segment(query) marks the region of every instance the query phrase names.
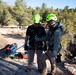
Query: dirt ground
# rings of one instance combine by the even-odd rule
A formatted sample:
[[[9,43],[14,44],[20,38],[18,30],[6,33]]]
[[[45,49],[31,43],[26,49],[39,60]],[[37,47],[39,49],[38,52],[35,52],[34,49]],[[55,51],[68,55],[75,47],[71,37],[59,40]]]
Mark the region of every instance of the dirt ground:
[[[2,50],[0,53],[0,75],[41,75],[41,74],[34,71],[27,73],[26,74],[25,70],[27,67],[28,60],[26,59],[16,59],[4,58],[4,54]],[[25,34],[26,30],[22,30],[18,29],[14,30],[16,29],[2,29],[1,27],[0,32],[0,34],[7,40],[9,41],[6,43],[14,43],[14,42],[18,43],[18,48],[22,46],[24,43]],[[71,75],[73,74],[69,73],[68,72],[64,70],[64,71],[58,68],[57,67],[57,71],[55,75]],[[36,58],[36,54],[35,53],[34,64],[36,69],[37,69],[37,65],[36,60],[37,62]],[[17,50],[19,52],[25,52],[23,47]],[[47,68],[50,69],[50,63],[47,59]],[[76,73],[74,74],[76,75]]]

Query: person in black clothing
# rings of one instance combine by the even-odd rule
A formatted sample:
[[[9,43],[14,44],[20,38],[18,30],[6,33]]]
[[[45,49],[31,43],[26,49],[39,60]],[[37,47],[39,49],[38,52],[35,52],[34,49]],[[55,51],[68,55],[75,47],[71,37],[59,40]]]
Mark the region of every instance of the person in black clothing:
[[[40,63],[40,59],[39,58],[41,57],[43,50],[43,42],[41,41],[36,41],[35,38],[36,36],[40,38],[46,35],[44,27],[40,25],[42,24],[40,24],[41,22],[41,18],[39,14],[36,14],[33,16],[33,20],[34,24],[33,24],[27,28],[25,40],[25,44],[24,48],[26,49],[28,41],[29,41],[29,42],[28,46],[29,44],[28,49],[28,56],[29,54],[28,63],[28,67],[26,71],[28,71],[32,70],[32,68],[35,52],[37,55],[37,60],[38,68],[38,72],[41,72]]]

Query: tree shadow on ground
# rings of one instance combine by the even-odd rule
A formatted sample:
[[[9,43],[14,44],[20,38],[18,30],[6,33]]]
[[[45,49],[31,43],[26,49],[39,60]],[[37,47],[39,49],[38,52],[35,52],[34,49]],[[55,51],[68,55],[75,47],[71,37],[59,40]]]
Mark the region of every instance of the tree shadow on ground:
[[[4,59],[0,58],[0,75],[16,75],[18,71],[19,70],[23,68],[23,67],[26,68],[27,66],[22,65],[9,61],[8,61]]]
[[[24,39],[24,37],[20,34],[2,34],[5,38],[9,38],[20,39]]]

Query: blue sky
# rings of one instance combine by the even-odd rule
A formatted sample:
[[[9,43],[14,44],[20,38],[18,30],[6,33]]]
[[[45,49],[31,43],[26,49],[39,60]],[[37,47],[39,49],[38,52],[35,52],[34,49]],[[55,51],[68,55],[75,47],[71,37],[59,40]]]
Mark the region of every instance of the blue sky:
[[[75,8],[76,6],[76,0],[25,0],[25,1],[28,7],[29,6],[34,7],[34,8],[38,6],[41,7],[42,3],[46,3],[47,5],[47,7],[60,8],[64,8],[65,6],[69,6],[69,8]],[[1,0],[9,4],[13,4],[12,5],[14,4],[16,0]]]

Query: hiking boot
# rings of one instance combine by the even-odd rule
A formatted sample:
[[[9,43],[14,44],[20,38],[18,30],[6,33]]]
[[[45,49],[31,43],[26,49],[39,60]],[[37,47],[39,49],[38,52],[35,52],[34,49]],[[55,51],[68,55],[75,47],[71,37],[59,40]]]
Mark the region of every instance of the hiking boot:
[[[52,66],[52,70],[51,71],[52,75],[54,75],[56,71],[56,65],[54,63]]]
[[[25,72],[29,72],[33,70],[29,68],[28,67],[25,71]]]

